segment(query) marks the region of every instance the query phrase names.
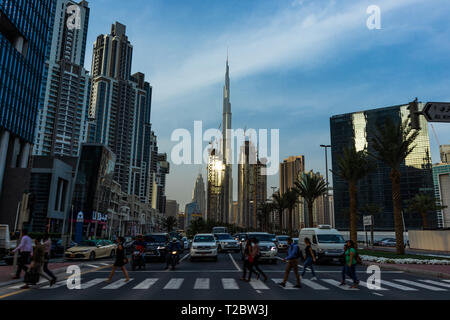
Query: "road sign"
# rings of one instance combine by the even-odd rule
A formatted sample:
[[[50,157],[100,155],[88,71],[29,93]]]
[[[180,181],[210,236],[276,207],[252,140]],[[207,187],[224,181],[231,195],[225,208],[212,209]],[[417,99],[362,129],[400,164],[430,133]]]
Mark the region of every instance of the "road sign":
[[[425,106],[423,110],[423,114],[429,123],[430,122],[445,122],[450,123],[450,103],[448,102],[428,102]]]
[[[367,216],[363,216],[363,222],[364,226],[371,226],[372,224],[372,216],[370,215],[365,215]]]

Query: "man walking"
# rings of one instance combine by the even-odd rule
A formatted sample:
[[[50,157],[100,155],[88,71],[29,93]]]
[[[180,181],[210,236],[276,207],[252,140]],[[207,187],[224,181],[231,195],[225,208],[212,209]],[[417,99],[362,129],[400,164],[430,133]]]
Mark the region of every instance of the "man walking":
[[[23,269],[25,273],[28,270],[27,265],[30,261],[30,257],[32,254],[33,249],[32,245],[32,241],[30,237],[29,238],[28,233],[26,229],[25,228],[22,232],[22,236],[20,244],[12,251],[14,252],[19,251],[20,256],[19,256],[17,269],[15,277],[12,278],[15,279],[19,279],[21,274],[21,272]]]
[[[30,270],[32,270],[45,278],[50,281],[50,286],[51,286],[56,282],[51,277],[44,272],[43,268],[45,261],[45,248],[43,244],[41,244],[41,239],[36,237],[35,242],[35,247],[34,249],[32,261],[30,266]],[[30,284],[34,285],[37,283],[29,283],[25,282],[27,283],[22,287],[20,288],[25,289],[30,288]]]
[[[293,242],[292,238],[289,237],[287,240],[289,246],[288,247],[288,254],[286,258],[282,260],[287,263],[286,267],[283,281],[278,284],[284,287],[288,279],[291,270],[292,268],[296,277],[297,284],[293,287],[297,288],[301,288],[301,283],[299,274],[298,269],[298,259],[300,256],[300,250],[298,246],[298,245]]]

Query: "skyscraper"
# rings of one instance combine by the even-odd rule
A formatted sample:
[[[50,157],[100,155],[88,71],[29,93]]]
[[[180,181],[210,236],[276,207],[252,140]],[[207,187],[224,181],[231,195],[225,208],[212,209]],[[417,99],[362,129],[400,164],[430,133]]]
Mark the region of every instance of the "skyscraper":
[[[437,228],[450,228],[450,163],[442,163],[440,164],[434,164],[432,170],[433,174],[434,190],[434,194],[436,201],[437,205],[445,207],[437,211]]]
[[[197,177],[193,191],[192,197],[192,201],[197,203],[199,205],[200,211],[201,212],[204,219],[206,218],[206,203],[205,188],[205,184],[201,172]]]
[[[34,139],[33,155],[45,155],[78,156],[82,142],[86,142],[89,99],[90,91],[90,79],[88,71],[84,69],[84,65],[89,16],[90,10],[86,1],[77,2],[69,0],[57,0],[55,22],[51,33],[52,37],[49,56],[46,62],[44,77],[42,85],[38,116],[36,124],[37,129]],[[70,9],[76,5],[79,9],[80,28],[68,28],[67,25],[71,18]]]
[[[223,210],[223,191],[225,172],[225,166],[220,156],[216,152],[216,148],[211,148],[208,160],[207,174],[208,172],[207,181],[207,210],[206,219],[213,221],[221,221],[222,214]]]
[[[330,122],[332,153],[334,208],[336,229],[349,230],[349,217],[348,213],[349,203],[348,184],[335,174],[338,166],[338,160],[345,146],[355,146],[357,152],[366,148],[369,153],[375,153],[372,142],[374,135],[377,131],[377,125],[384,123],[387,117],[398,123],[408,119],[408,104],[338,115],[331,117]],[[418,137],[415,142],[416,146],[413,151],[400,166],[401,180],[401,197],[404,207],[406,207],[406,201],[413,198],[418,192],[433,194],[433,183],[431,169],[430,147],[427,121],[420,116],[420,123],[421,129]],[[391,169],[382,161],[376,160],[376,170],[360,180],[357,187],[358,207],[360,208],[367,204],[374,204],[382,208],[382,212],[374,218],[374,230],[387,231],[394,230],[392,194],[392,186],[390,178]],[[422,228],[422,222],[420,215],[403,214],[407,229]],[[358,228],[362,231],[362,214],[358,220]],[[422,110],[424,105],[421,103],[418,110]],[[435,225],[435,221],[430,221],[431,225]]]
[[[295,187],[295,183],[301,174],[305,172],[305,157],[302,155],[298,156],[289,156],[288,158],[284,159],[282,163],[280,163],[280,194],[282,195],[291,189]],[[305,209],[304,202],[302,200],[303,204],[297,204],[293,212],[293,217],[292,221],[294,226],[294,230],[299,227],[306,226],[304,216]],[[286,210],[283,215],[283,222],[287,224],[289,222]]]
[[[230,135],[232,115],[231,111],[230,94],[230,84],[229,71],[228,58],[227,56],[226,66],[225,83],[223,93],[223,117],[222,128],[223,132],[222,137],[222,144],[223,162],[225,166],[224,181],[222,191],[223,195],[222,202],[222,209],[219,217],[219,221],[229,223],[232,212],[233,193],[232,170],[232,164],[233,162],[231,148],[231,139]]]
[[[22,193],[28,188],[30,172],[28,163],[34,136],[41,84],[42,80],[45,60],[48,53],[48,42],[55,14],[55,0],[26,1],[12,0],[7,1],[3,0],[0,3],[0,159],[0,223],[9,224],[13,228],[18,203],[22,198]]]
[[[88,136],[90,142],[101,143],[110,147],[117,157],[114,179],[121,185],[122,191],[138,196],[141,202],[148,203],[151,198],[151,137],[152,133],[150,120],[152,87],[145,80],[144,74],[138,73],[131,75],[132,54],[133,48],[126,34],[126,27],[116,21],[111,28],[111,33],[98,36],[94,45],[92,67],[92,85],[89,115],[90,119]]]

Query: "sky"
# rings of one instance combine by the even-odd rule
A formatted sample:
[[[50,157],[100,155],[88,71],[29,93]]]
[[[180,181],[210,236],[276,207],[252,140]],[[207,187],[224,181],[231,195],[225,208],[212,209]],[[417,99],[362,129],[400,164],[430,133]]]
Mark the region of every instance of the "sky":
[[[330,144],[329,118],[334,115],[407,103],[417,97],[422,101],[450,101],[450,22],[450,2],[446,0],[254,0],[127,0],[93,0],[88,3],[91,9],[86,58],[86,68],[90,71],[93,43],[98,35],[110,32],[111,24],[117,21],[127,26],[127,34],[134,48],[132,72],[143,72],[153,88],[152,113],[152,126],[158,137],[159,152],[167,152],[170,162],[172,149],[178,142],[170,140],[173,131],[182,127],[193,133],[194,121],[202,121],[203,129],[218,128],[222,120],[222,106],[225,65],[228,53],[230,67],[232,128],[279,129],[279,161],[291,155],[305,155],[306,170],[325,172],[324,151],[320,144]],[[171,164],[166,190],[167,198],[178,200],[182,212],[186,203],[190,202],[196,177],[200,171],[206,178],[206,165]],[[435,123],[436,139],[429,127],[432,162],[439,162],[438,140],[440,144],[450,144],[450,124]],[[380,7],[381,29],[369,29],[366,23],[370,15],[366,11],[371,4]],[[279,185],[279,175],[268,176],[268,188]],[[234,191],[238,181],[235,174]]]

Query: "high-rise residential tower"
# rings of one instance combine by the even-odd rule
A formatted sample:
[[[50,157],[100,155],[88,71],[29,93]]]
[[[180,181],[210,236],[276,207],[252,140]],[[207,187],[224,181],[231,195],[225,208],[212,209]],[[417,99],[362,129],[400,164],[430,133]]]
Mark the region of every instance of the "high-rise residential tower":
[[[45,61],[48,54],[48,42],[55,14],[55,0],[26,1],[20,0],[0,0],[0,7],[0,224],[8,224],[13,231],[18,202],[22,200],[23,191],[28,190],[30,174],[29,159],[34,137],[39,101],[40,90],[43,76]]]
[[[369,153],[375,153],[373,146],[373,138],[377,131],[377,126],[385,122],[388,117],[398,124],[408,119],[408,104],[375,109],[333,116],[330,120],[332,155],[334,207],[335,223],[336,228],[340,230],[349,230],[349,218],[348,214],[349,202],[348,184],[335,173],[337,169],[339,156],[342,155],[344,147],[354,145],[357,151],[367,149]],[[433,196],[433,187],[432,170],[427,120],[420,116],[420,125],[421,129],[415,143],[416,147],[406,158],[400,166],[401,178],[400,182],[401,192],[401,199],[405,206],[405,202],[419,193],[427,193]],[[376,205],[383,209],[374,219],[374,229],[381,231],[394,231],[394,225],[392,190],[392,184],[390,178],[391,169],[383,161],[375,160],[376,170],[372,172],[359,181],[357,188],[357,202],[359,208],[369,205]],[[407,230],[422,228],[422,222],[420,215],[403,214]],[[358,229],[363,230],[362,214],[358,220]],[[430,219],[430,224],[434,226],[437,219]],[[424,103],[419,103],[419,111],[423,109]]]
[[[197,203],[199,205],[200,211],[201,212],[204,219],[206,218],[206,202],[205,189],[205,185],[203,177],[201,173],[198,174],[193,191],[192,197],[192,201]]]
[[[151,131],[150,117],[152,88],[145,78],[144,74],[138,73],[131,75],[132,56],[133,48],[126,34],[126,27],[117,22],[112,25],[111,33],[98,36],[94,45],[92,65],[92,85],[89,115],[90,121],[89,125],[88,138],[90,142],[101,143],[110,147],[117,157],[114,178],[121,186],[123,192],[136,195],[141,202],[148,203],[151,198]]]
[[[207,210],[206,219],[212,221],[223,221],[219,219],[221,219],[223,210],[223,191],[225,172],[225,166],[222,160],[220,155],[218,155],[215,148],[211,148],[208,160],[207,175]]]
[[[78,156],[82,142],[86,142],[87,136],[87,127],[90,87],[90,77],[84,66],[87,35],[90,10],[86,1],[77,2],[69,0],[57,0],[55,20],[53,28],[49,57],[45,65],[45,71],[42,85],[38,116],[36,124],[36,131],[34,139],[33,155],[45,155]],[[69,28],[73,12],[75,11],[74,7],[78,9],[80,22],[79,27]]]

